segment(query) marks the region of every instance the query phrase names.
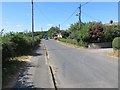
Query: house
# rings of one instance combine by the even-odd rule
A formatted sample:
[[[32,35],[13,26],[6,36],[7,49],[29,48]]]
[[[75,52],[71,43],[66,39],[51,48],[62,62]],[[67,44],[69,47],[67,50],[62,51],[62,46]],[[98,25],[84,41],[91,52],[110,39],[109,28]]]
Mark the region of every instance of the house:
[[[58,35],[57,33],[58,37],[58,38],[62,38],[62,36],[60,32]]]
[[[120,22],[113,22],[112,24],[110,23],[106,23],[103,25],[110,26],[118,26],[119,25],[120,27]]]

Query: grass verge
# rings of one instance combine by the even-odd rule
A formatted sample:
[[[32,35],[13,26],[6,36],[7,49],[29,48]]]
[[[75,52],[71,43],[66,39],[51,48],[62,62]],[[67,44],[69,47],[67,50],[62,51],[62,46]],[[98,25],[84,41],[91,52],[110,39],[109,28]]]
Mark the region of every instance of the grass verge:
[[[63,45],[64,45],[74,48],[84,48],[85,49],[87,47],[80,46],[73,44],[68,43],[60,41],[56,41],[62,44]]]
[[[26,66],[27,62],[29,62],[30,61],[32,56],[21,56],[19,57],[11,58],[10,60],[2,63],[2,84],[3,88],[5,88],[11,86],[13,82],[11,81],[15,80],[16,80],[16,79],[19,74],[20,70],[21,70]],[[8,84],[11,83],[11,85]]]
[[[115,58],[120,58],[120,50],[114,50],[112,51],[107,53],[107,55]]]

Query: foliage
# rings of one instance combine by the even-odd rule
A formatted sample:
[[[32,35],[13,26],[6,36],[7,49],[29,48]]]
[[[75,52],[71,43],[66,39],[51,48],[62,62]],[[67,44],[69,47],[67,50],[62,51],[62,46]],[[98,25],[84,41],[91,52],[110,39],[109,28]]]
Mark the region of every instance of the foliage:
[[[73,23],[75,24],[71,24],[69,29],[70,33],[70,36],[68,36],[72,39],[75,39],[76,37],[77,32],[79,28],[78,24],[79,25],[78,23]]]
[[[39,34],[40,39],[45,38],[47,35],[48,37],[48,31],[44,31],[40,32],[40,36]]]
[[[77,45],[77,41],[74,39],[59,39],[60,41],[72,44]]]
[[[113,50],[114,49],[120,49],[120,37],[116,37],[116,39],[115,37],[112,43]]]
[[[67,32],[69,36],[64,37],[66,38],[73,39],[78,40],[76,41],[80,44],[78,45],[83,45],[84,43],[86,44],[92,42],[112,42],[112,40],[116,37],[120,36],[120,29],[119,31],[118,26],[113,25],[111,26],[105,25],[100,22],[96,22],[92,21],[94,22],[82,23],[82,25],[81,30],[80,28],[79,30],[78,23],[71,24],[67,31],[65,32]]]
[[[2,51],[2,35],[4,30],[3,28],[0,32],[0,51]],[[1,54],[1,53],[0,52],[0,54]]]
[[[2,71],[3,71],[2,74],[3,72],[2,76],[3,86],[10,80],[8,79],[12,79],[11,76],[12,78],[14,74],[19,71],[21,67],[24,67],[27,63],[24,61],[22,61],[15,58],[19,56],[31,54],[32,48],[32,39],[31,35],[32,37],[31,33],[25,33],[21,32],[17,33],[11,32],[9,33],[5,33],[7,34],[2,35],[2,32],[0,35],[1,39],[0,43],[2,46]],[[36,33],[35,31],[34,35],[35,47],[39,44],[40,41],[39,36],[39,32]]]
[[[61,30],[62,39],[63,38],[67,38],[69,36],[69,32],[67,31]]]
[[[60,33],[60,31],[58,27],[52,27],[48,30],[48,34],[49,38],[53,38],[53,35]]]
[[[11,58],[15,57],[16,56],[24,55],[31,51],[32,50],[31,46],[32,44],[32,40],[31,35],[30,37],[28,33],[28,35],[23,33],[15,33],[11,32],[9,33],[8,33],[2,36],[2,59],[3,61],[7,61]],[[35,39],[35,46],[38,45],[39,41],[40,43],[39,36],[35,36],[34,41]]]
[[[105,27],[104,28],[104,42],[112,42],[115,37],[119,37],[120,35],[120,31],[117,27],[113,26],[115,27],[107,26]]]
[[[89,38],[90,42],[100,42],[102,40],[103,34],[103,29],[102,25],[98,24],[99,25],[93,25],[93,26],[89,28],[88,35],[89,33]]]
[[[89,41],[89,37],[88,32],[90,26],[87,22],[85,25],[83,25],[77,36],[79,36],[76,38],[79,38],[81,42],[88,42]]]

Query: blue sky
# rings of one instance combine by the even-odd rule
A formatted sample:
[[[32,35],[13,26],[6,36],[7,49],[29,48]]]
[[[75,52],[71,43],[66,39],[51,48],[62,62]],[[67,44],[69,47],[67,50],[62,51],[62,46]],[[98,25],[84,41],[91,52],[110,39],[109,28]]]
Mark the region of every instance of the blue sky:
[[[78,17],[74,14],[68,21],[64,23],[63,22],[74,12],[79,5],[80,4],[84,4],[85,2],[81,3],[83,2],[35,2],[34,5],[34,9],[35,27],[35,31],[41,31],[41,27],[42,28],[44,32],[45,31],[49,29],[52,26],[58,26],[60,23],[61,25],[61,29],[66,29],[70,26],[69,25],[78,21]],[[7,32],[13,31],[16,32],[23,31],[27,31],[25,30],[31,31],[31,3],[29,2],[3,2],[2,5],[2,28],[4,28],[6,33]],[[102,21],[102,23],[108,23],[111,19],[114,21],[118,21],[118,3],[116,2],[90,2],[88,3],[82,7],[82,22],[95,21]],[[77,9],[77,11],[76,14],[78,11]],[[61,24],[62,22],[63,24]]]

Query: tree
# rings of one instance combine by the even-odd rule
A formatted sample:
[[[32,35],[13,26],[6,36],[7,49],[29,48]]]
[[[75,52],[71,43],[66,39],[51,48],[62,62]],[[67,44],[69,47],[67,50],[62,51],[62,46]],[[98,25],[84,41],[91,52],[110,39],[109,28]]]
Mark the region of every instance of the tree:
[[[61,30],[62,39],[63,38],[67,38],[69,36],[69,32],[64,30]]]
[[[51,27],[48,31],[48,35],[51,39],[53,36],[54,35],[60,33],[60,31],[58,27]]]
[[[110,24],[113,24],[113,20],[110,20]]]
[[[89,29],[89,34],[90,42],[100,42],[102,38],[103,34],[103,29],[102,25],[99,24],[90,28]]]

